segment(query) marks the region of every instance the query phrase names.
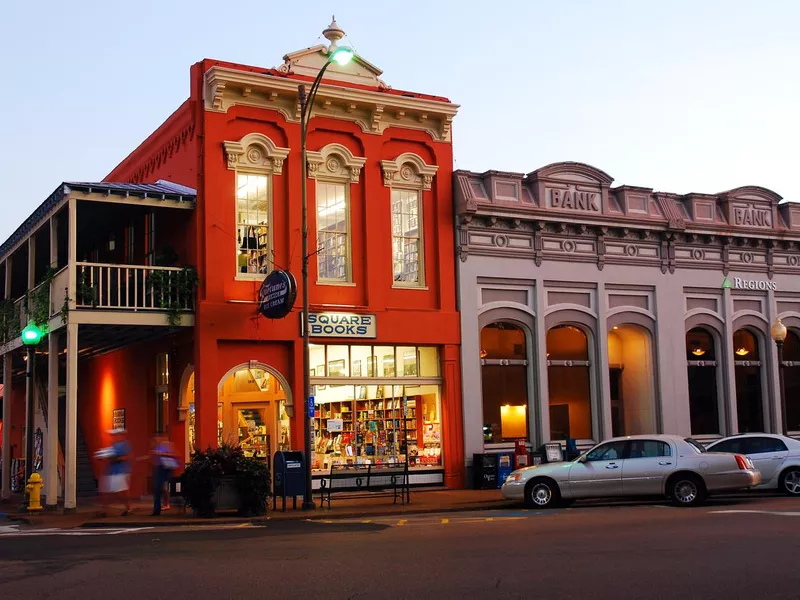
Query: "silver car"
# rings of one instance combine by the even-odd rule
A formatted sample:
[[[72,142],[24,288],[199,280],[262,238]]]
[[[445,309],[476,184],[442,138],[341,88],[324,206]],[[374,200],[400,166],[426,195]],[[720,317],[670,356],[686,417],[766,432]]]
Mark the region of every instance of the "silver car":
[[[762,480],[759,489],[777,489],[792,496],[800,496],[800,441],[786,436],[773,434],[754,433],[752,434],[742,434],[724,438],[709,445],[707,450],[717,452],[733,452],[747,455],[761,474]]]
[[[529,507],[543,508],[569,503],[575,499],[592,498],[666,495],[678,506],[692,506],[703,502],[709,494],[751,488],[760,484],[761,476],[747,457],[739,454],[709,452],[699,443],[689,438],[671,435],[643,435],[616,438],[600,443],[573,461],[550,463],[520,469],[511,473],[502,486],[503,496],[508,499],[521,500]]]

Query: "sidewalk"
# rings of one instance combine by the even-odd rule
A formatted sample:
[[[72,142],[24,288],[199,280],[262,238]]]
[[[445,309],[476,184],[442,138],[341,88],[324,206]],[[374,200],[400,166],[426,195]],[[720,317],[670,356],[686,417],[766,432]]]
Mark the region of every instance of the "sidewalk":
[[[103,527],[201,526],[240,523],[259,523],[290,520],[315,520],[371,517],[443,512],[452,512],[495,509],[513,507],[514,503],[503,499],[499,490],[454,490],[438,489],[411,491],[411,504],[392,504],[392,497],[360,498],[348,498],[346,492],[332,499],[331,508],[320,508],[318,493],[313,498],[318,508],[309,511],[293,510],[291,500],[287,501],[287,512],[273,511],[271,501],[266,515],[261,517],[238,517],[234,514],[223,514],[211,519],[197,518],[177,505],[157,516],[151,516],[152,502],[138,500],[133,502],[133,515],[121,517],[123,507],[113,507],[106,517],[97,517],[100,505],[79,501],[78,513],[64,514],[62,510],[30,514],[16,512],[22,498],[16,498],[10,503],[0,505],[0,513],[6,513],[9,520],[26,523],[33,526],[54,528]],[[298,508],[303,499],[298,498]]]

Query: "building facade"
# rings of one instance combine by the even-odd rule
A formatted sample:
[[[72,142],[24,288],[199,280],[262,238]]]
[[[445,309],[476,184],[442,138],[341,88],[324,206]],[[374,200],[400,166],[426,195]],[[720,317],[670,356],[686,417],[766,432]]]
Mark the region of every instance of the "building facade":
[[[789,431],[800,432],[800,253],[800,205],[784,202],[775,192],[759,187],[744,187],[717,194],[669,194],[632,186],[613,187],[611,176],[586,164],[565,162],[549,165],[526,175],[506,172],[454,172],[454,190],[457,214],[466,456],[512,448],[515,440],[526,439],[534,448],[545,442],[574,438],[581,447],[613,436],[657,432],[690,435],[703,441],[738,432],[781,431],[782,419],[777,351],[769,327],[778,316],[789,329],[782,367],[786,385],[786,417]]]
[[[294,274],[299,282],[301,269],[301,180],[307,178],[310,240],[311,382],[317,405],[312,463],[317,477],[335,464],[409,461],[412,484],[462,486],[464,465],[461,404],[460,323],[456,306],[451,124],[458,107],[445,98],[392,89],[380,79],[381,71],[358,55],[345,67],[331,62],[316,96],[308,136],[308,173],[301,173],[299,85],[307,90],[345,33],[334,22],[323,32],[329,43],[285,55],[283,64],[273,70],[204,59],[190,68],[190,98],[105,178],[108,183],[86,188],[116,198],[102,186],[116,186],[131,203],[157,203],[157,197],[137,198],[136,190],[154,182],[191,189],[186,218],[177,223],[144,210],[141,230],[117,231],[113,218],[91,211],[97,205],[85,203],[86,225],[96,222],[100,251],[93,245],[80,263],[80,242],[73,240],[63,258],[68,304],[81,292],[91,298],[124,298],[114,291],[136,263],[146,279],[156,256],[171,255],[175,269],[197,275],[191,306],[156,300],[152,312],[159,323],[147,325],[148,334],[119,347],[119,336],[65,371],[78,373],[67,380],[68,420],[85,441],[87,455],[107,444],[114,414],[125,408],[128,432],[138,454],[146,454],[149,437],[164,432],[187,459],[191,450],[233,441],[252,455],[270,457],[278,450],[303,449],[303,354],[299,289],[295,308],[282,320],[268,320],[258,313],[258,292],[266,275],[276,269]],[[66,481],[73,481],[80,459],[67,441],[65,456]],[[135,493],[149,489],[147,468],[134,477]],[[102,314],[132,313],[124,305]],[[27,289],[21,285],[6,297],[15,299]],[[97,315],[98,306],[84,300],[87,311]],[[114,256],[107,256],[110,238],[116,240]],[[83,324],[69,339],[83,340]],[[83,281],[81,268],[97,275]],[[72,232],[74,221],[64,217],[65,227]],[[71,487],[67,505],[75,505]]]

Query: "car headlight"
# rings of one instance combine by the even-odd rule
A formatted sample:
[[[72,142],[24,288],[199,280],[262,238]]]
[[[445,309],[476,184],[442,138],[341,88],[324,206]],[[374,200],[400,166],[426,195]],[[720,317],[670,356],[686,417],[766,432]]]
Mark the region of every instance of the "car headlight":
[[[516,472],[511,474],[507,477],[506,482],[514,482],[519,481],[521,477],[521,473]]]

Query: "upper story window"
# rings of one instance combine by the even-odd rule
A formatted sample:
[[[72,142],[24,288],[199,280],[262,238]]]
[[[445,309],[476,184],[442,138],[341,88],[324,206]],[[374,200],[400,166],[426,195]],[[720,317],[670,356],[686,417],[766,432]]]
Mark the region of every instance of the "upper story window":
[[[289,152],[289,148],[280,148],[265,135],[258,133],[250,133],[237,142],[227,141],[223,144],[229,169],[236,171],[235,183],[236,263],[236,278],[261,278],[273,269],[272,204],[274,183],[273,176],[281,175],[283,164]]]
[[[352,282],[352,274],[350,212],[350,187],[359,182],[361,170],[367,160],[353,155],[351,151],[343,145],[334,143],[324,147],[319,151],[307,151],[308,176],[316,180],[316,218],[318,279],[319,283],[346,284]]]
[[[151,211],[146,214],[145,221],[145,264],[151,266],[155,265],[156,242],[155,241],[155,211]]]
[[[414,287],[421,288],[425,286],[424,254],[425,250],[423,219],[423,193],[431,189],[432,179],[439,167],[426,164],[422,158],[412,153],[405,153],[392,160],[381,161],[385,186],[390,187],[393,277],[394,287]]]

